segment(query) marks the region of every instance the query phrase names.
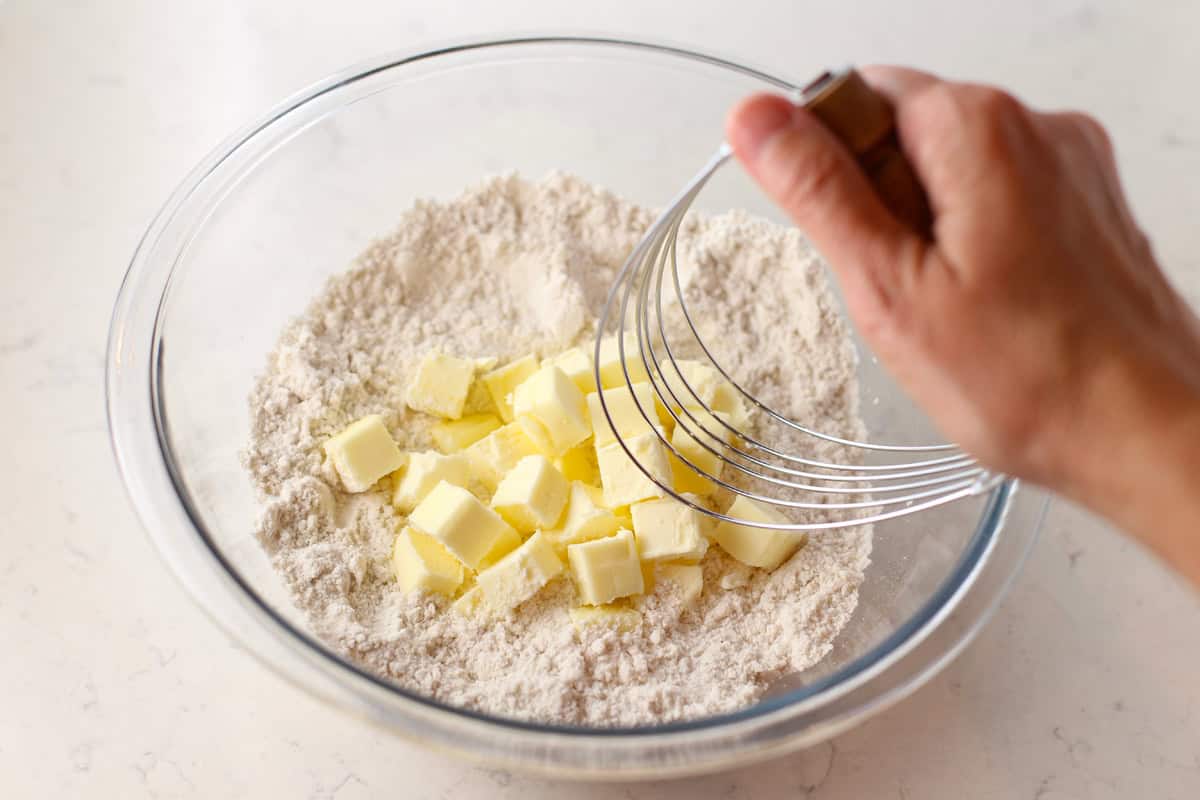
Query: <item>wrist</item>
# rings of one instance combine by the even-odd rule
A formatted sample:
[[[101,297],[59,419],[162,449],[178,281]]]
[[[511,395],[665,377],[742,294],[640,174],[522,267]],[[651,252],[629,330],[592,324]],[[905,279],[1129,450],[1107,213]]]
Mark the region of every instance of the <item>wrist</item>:
[[[1072,466],[1063,470],[1062,484],[1053,488],[1104,516],[1151,548],[1178,570],[1200,585],[1200,348],[1187,370],[1152,359],[1126,357],[1108,365],[1088,396],[1075,452],[1063,456]]]

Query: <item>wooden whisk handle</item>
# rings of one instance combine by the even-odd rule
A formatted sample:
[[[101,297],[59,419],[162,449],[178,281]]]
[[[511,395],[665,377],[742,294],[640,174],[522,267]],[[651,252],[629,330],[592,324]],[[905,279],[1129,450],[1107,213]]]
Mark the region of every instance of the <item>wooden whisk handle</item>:
[[[826,72],[803,89],[803,105],[817,117],[850,149],[886,204],[896,216],[926,236],[931,235],[932,213],[924,190],[900,147],[895,128],[893,110],[888,100],[870,87],[856,70],[849,69],[839,72]]]

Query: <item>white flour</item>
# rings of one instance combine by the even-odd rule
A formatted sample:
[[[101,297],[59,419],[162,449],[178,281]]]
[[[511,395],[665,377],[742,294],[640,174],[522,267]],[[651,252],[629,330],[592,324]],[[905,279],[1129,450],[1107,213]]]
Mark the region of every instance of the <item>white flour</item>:
[[[710,715],[753,703],[778,677],[810,667],[824,656],[853,611],[871,547],[869,529],[816,534],[792,560],[771,574],[742,567],[714,546],[704,562],[704,595],[692,609],[682,610],[671,584],[663,584],[644,602],[642,626],[630,633],[589,629],[582,642],[567,619],[571,585],[559,578],[505,621],[479,624],[447,611],[444,600],[403,594],[392,579],[389,554],[395,531],[386,478],[377,492],[349,497],[322,459],[321,442],[362,414],[381,413],[402,448],[428,449],[427,419],[404,408],[404,390],[419,356],[434,348],[467,357],[548,354],[588,340],[614,273],[652,218],[651,213],[571,176],[554,175],[537,184],[513,176],[491,179],[448,204],[422,202],[403,216],[395,233],[366,250],[353,270],[333,278],[305,314],[285,330],[251,399],[254,433],[244,459],[267,504],[257,534],[319,637],[368,669],[445,703],[536,721],[607,726],[644,724]],[[768,405],[839,435],[859,432],[854,355],[817,258],[797,233],[737,213],[689,222],[680,237],[688,301],[721,364]],[[809,441],[805,446],[819,457],[838,457],[835,449]]]

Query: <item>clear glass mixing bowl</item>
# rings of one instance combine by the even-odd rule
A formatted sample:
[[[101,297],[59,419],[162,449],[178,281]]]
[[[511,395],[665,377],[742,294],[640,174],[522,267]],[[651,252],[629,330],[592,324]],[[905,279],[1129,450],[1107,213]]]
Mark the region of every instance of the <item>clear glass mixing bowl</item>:
[[[731,714],[676,724],[617,730],[530,724],[447,707],[365,673],[314,639],[250,532],[258,507],[237,455],[249,437],[246,397],[279,332],[319,289],[418,197],[450,198],[485,174],[514,170],[535,178],[555,169],[570,171],[650,206],[665,202],[715,148],[729,104],[754,90],[791,90],[793,82],[725,61],[664,46],[586,38],[528,38],[474,43],[376,61],[340,74],[296,96],[223,144],[188,176],[149,228],[133,259],[115,307],[108,352],[107,394],[113,445],[132,500],[165,561],[214,620],[282,676],[325,700],[429,746],[512,767],[591,777],[662,776],[728,767],[821,741],[901,699],[945,665],[977,632],[1013,578],[1036,535],[1046,500],[1029,488],[1007,482],[985,497],[880,525],[857,612],[821,665],[792,678],[756,705]],[[909,444],[936,441],[935,432],[863,348],[861,375],[865,419],[875,439]],[[737,169],[731,166],[702,194],[696,207],[714,212],[736,207],[783,221]],[[793,77],[802,82],[820,67],[814,63]]]

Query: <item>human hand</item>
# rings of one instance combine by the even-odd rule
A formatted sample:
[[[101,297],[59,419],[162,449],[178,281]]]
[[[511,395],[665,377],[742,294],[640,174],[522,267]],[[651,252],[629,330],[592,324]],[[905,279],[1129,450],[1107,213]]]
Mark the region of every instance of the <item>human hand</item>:
[[[914,70],[883,67],[863,70],[864,77],[893,103],[901,146],[928,195],[935,219],[930,239],[907,227],[889,212],[849,153],[811,114],[779,97],[760,95],[741,103],[729,116],[727,135],[742,163],[827,258],[841,283],[851,313],[862,333],[894,375],[949,436],[991,468],[1038,482],[1090,506],[1144,538],[1200,584],[1200,323],[1166,280],[1123,198],[1111,145],[1101,125],[1079,113],[1036,113],[994,88],[948,82]]]

